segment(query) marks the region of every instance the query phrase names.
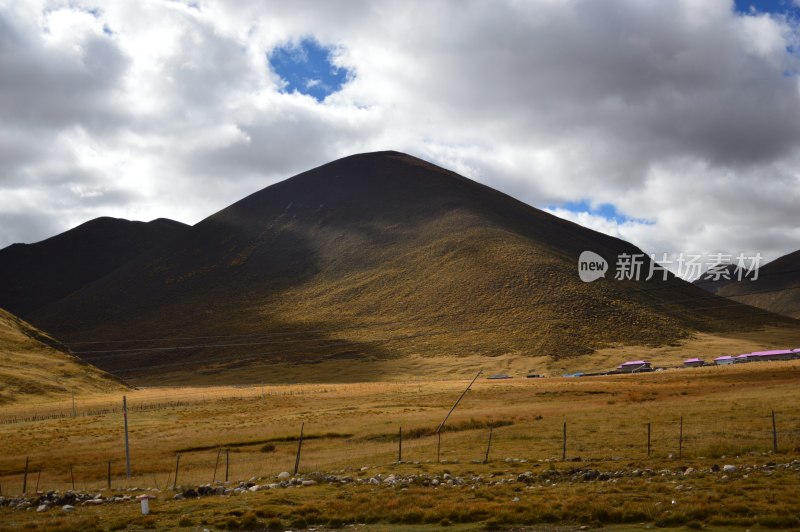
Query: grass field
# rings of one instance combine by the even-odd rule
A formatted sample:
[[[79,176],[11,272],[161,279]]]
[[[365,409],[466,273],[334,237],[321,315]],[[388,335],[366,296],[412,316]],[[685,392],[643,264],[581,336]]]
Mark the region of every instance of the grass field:
[[[134,503],[78,508],[73,515],[54,510],[44,513],[0,508],[0,527],[35,529],[238,528],[320,526],[335,528],[352,523],[368,523],[368,530],[408,530],[449,525],[457,530],[542,525],[565,527],[589,525],[789,528],[799,525],[800,470],[784,465],[800,458],[800,361],[667,371],[644,375],[492,381],[479,379],[447,422],[437,463],[437,439],[432,433],[470,380],[412,380],[400,382],[232,387],[152,388],[127,392],[133,478],[126,480],[121,394],[78,395],[73,418],[72,401],[13,404],[0,409],[0,482],[4,496],[18,495],[22,489],[25,460],[29,461],[28,492],[71,488],[70,465],[78,490],[120,493],[129,487],[161,489],[150,516],[140,516]],[[177,486],[188,487],[223,480],[227,449],[229,481],[273,482],[278,472],[293,471],[301,423],[305,433],[299,470],[308,479],[316,473],[349,474],[356,480],[379,474],[482,477],[487,483],[451,487],[330,484],[179,501],[171,501],[177,454],[181,454]],[[607,481],[575,482],[571,474],[577,467],[620,474]],[[534,481],[487,484],[490,479],[512,479],[531,470]],[[738,466],[735,474],[710,473],[713,464]],[[397,433],[402,426],[404,435],[402,464],[398,460]],[[485,457],[490,424],[494,425],[488,464],[481,463]],[[776,420],[778,453],[773,452],[772,410]],[[112,491],[106,489],[108,461],[112,466]],[[567,428],[566,461],[562,461],[564,422]],[[651,456],[647,454],[647,423],[651,423]],[[654,475],[639,477],[632,472],[651,469]],[[679,473],[688,466],[697,472],[686,477]],[[683,440],[678,441],[682,416]]]

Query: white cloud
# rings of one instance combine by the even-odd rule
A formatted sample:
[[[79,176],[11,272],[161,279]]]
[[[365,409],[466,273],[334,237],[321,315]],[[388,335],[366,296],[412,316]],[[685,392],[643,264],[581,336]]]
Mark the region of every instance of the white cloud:
[[[120,0],[95,9],[89,2],[0,1],[0,213],[7,222],[0,234],[0,247],[16,240],[33,241],[100,214],[135,218],[172,217],[191,223],[276,180],[350,153],[392,148],[427,158],[540,207],[575,200],[612,204],[630,218],[652,220],[654,224],[616,223],[597,216],[554,211],[577,222],[629,240],[650,252],[757,250],[770,257],[800,248],[800,234],[792,217],[800,189],[800,89],[796,57],[785,50],[797,44],[797,29],[788,17],[737,15],[728,1],[589,0],[522,2],[236,2],[209,1],[197,3]],[[268,68],[267,56],[272,49],[307,37],[334,48],[334,62],[355,72],[343,89],[320,104],[307,95],[279,93],[283,82]]]

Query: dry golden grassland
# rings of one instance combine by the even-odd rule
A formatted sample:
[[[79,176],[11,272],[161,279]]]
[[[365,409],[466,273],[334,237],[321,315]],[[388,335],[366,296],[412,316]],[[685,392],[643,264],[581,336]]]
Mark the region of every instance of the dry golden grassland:
[[[0,405],[24,401],[39,400],[43,397],[55,397],[69,395],[73,392],[80,393],[105,392],[122,391],[126,386],[110,375],[74,357],[49,347],[39,340],[52,341],[50,337],[12,314],[0,309]]]
[[[441,440],[441,463],[437,463],[437,439],[432,433],[466,385],[469,379],[346,384],[196,388],[153,388],[127,392],[133,478],[126,481],[120,394],[78,396],[74,418],[71,402],[6,405],[0,411],[0,481],[5,497],[21,493],[25,460],[29,458],[28,492],[71,488],[70,464],[79,490],[125,493],[126,487],[160,488],[150,516],[140,516],[137,503],[82,507],[69,515],[58,509],[40,513],[0,507],[0,527],[51,530],[173,528],[338,528],[355,522],[376,530],[417,530],[448,525],[457,530],[596,525],[629,527],[656,526],[787,528],[800,526],[800,468],[769,467],[800,460],[800,361],[667,371],[642,375],[493,381],[479,379],[450,418]],[[305,427],[299,475],[319,479],[319,472],[367,479],[376,475],[451,475],[469,479],[480,475],[484,481],[458,486],[323,484],[179,501],[172,500],[176,454],[181,453],[177,486],[185,488],[211,483],[217,461],[216,481],[224,480],[225,449],[229,449],[229,482],[255,480],[259,484],[272,483],[279,472],[293,470],[300,424]],[[575,481],[584,469],[621,474],[604,480]],[[710,473],[712,464],[738,466],[735,474]],[[490,423],[494,423],[489,463],[477,463],[485,458]],[[398,464],[397,432],[403,426],[403,462]],[[567,424],[567,461],[561,461],[563,423]],[[779,451],[773,454],[772,409],[775,413]],[[108,460],[112,462],[112,490],[105,489]],[[647,457],[647,423],[651,423],[652,455]],[[679,458],[679,418],[683,416],[683,447]],[[59,414],[61,418],[24,421],[19,419]],[[516,480],[526,470],[534,475],[528,483]],[[653,469],[652,475],[635,476],[633,470]],[[695,469],[690,475],[679,474],[686,466]]]

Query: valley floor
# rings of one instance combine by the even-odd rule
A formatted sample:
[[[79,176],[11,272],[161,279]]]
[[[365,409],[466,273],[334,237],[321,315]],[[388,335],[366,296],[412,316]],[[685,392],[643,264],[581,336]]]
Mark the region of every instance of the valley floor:
[[[126,479],[121,394],[85,396],[57,403],[29,402],[0,409],[0,484],[6,503],[0,507],[0,529],[177,529],[338,528],[353,524],[364,530],[416,530],[446,526],[456,530],[527,528],[560,530],[599,526],[641,529],[648,527],[769,528],[787,529],[800,526],[800,367],[800,361],[666,371],[641,375],[492,381],[480,378],[449,419],[439,441],[434,432],[469,380],[411,380],[399,382],[230,387],[152,388],[127,392],[132,478]],[[75,491],[105,497],[97,506],[77,504],[70,514],[55,506],[43,511],[15,509],[25,483],[30,505],[45,501],[32,493],[71,490],[74,477]],[[136,501],[112,502],[113,497],[145,494],[155,495],[150,516],[142,516]],[[296,479],[281,485],[277,475],[295,470],[301,426],[304,435]],[[196,497],[192,491],[209,484],[227,494]],[[187,492],[185,500],[174,500],[174,494]]]

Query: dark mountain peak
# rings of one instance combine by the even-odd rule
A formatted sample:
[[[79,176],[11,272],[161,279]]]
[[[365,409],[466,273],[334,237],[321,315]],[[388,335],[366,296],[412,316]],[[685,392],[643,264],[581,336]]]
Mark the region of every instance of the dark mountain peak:
[[[0,251],[0,306],[16,314],[26,317],[37,308],[52,302],[105,275],[139,255],[170,240],[189,227],[179,222],[163,219],[154,224],[110,217],[100,217],[88,221],[62,233],[33,244],[15,244]]]
[[[458,174],[404,153],[385,151],[348,156],[297,175],[252,194],[187,229],[166,246],[160,246],[64,298],[35,312],[34,322],[67,342],[104,341],[114,350],[122,339],[134,351],[107,356],[83,353],[105,369],[157,379],[165,373],[205,368],[212,372],[272,362],[301,363],[352,359],[371,360],[408,356],[506,355],[572,357],[611,345],[659,345],[675,342],[697,331],[725,331],[771,323],[780,318],[711,296],[676,278],[643,284],[605,279],[583,284],[576,269],[579,253],[590,249],[612,262],[619,253],[639,253],[631,244],[562,220]],[[164,351],[138,350],[137,338],[206,337],[226,338],[241,335],[265,338],[234,345],[227,341]]]
[[[169,227],[179,229],[187,229],[191,226],[182,222],[177,221],[166,218],[158,218],[146,223],[151,226]]]

